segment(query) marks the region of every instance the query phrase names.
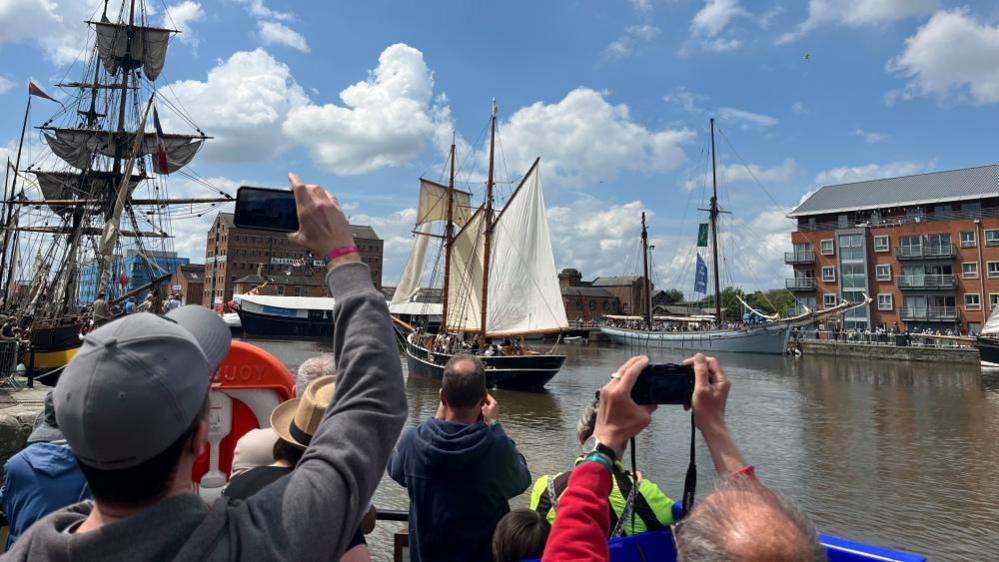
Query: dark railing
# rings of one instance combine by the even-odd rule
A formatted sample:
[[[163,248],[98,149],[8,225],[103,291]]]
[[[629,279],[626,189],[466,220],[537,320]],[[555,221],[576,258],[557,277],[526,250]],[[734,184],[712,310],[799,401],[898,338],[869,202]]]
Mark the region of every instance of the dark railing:
[[[815,290],[817,286],[815,278],[794,278],[790,279],[786,279],[786,288],[789,290],[810,291]]]
[[[954,306],[928,306],[926,307],[903,307],[901,311],[901,318],[906,321],[937,321],[942,322],[957,321],[959,317],[959,310]]]
[[[950,258],[955,255],[955,247],[953,244],[929,245],[925,245],[913,247],[900,246],[897,249],[896,255],[898,260],[913,259],[929,259]]]
[[[954,275],[950,274],[926,274],[922,275],[904,275],[896,277],[897,286],[901,289],[952,289],[956,287],[956,280]]]
[[[797,251],[795,252],[786,252],[784,255],[785,263],[790,265],[811,264],[815,262],[815,251]]]
[[[999,217],[999,207],[987,207],[977,211],[953,211],[938,213],[929,213],[919,216],[884,217],[877,218],[873,217],[852,217],[852,221],[848,223],[849,228],[880,227],[899,227],[911,224],[917,224],[931,222],[943,222],[967,220],[971,220],[989,217]],[[817,221],[814,225],[810,225],[807,219],[799,219],[798,231],[813,231],[834,230],[843,228],[837,220]],[[998,239],[988,244],[986,245],[999,245]]]

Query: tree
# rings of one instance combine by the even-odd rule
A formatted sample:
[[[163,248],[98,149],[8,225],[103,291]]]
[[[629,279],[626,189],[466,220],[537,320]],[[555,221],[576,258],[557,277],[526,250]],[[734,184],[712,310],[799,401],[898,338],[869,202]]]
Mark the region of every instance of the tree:
[[[654,293],[653,304],[655,306],[671,305],[683,301],[684,293],[678,289],[672,288]]]

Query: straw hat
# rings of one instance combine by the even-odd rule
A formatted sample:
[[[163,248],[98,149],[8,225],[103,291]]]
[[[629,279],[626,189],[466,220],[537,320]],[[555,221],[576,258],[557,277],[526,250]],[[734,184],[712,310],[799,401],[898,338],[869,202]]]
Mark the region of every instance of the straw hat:
[[[308,446],[333,398],[335,387],[335,376],[324,376],[316,379],[308,385],[305,391],[299,398],[295,398],[282,403],[275,408],[271,415],[271,425],[280,438],[294,445],[304,449]]]

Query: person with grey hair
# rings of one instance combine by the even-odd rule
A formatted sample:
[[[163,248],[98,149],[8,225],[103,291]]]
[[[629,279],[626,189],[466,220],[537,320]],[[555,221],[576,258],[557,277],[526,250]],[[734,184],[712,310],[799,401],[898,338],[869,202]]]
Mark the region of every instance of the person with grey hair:
[[[270,427],[250,430],[238,440],[234,449],[231,475],[231,479],[251,469],[272,464],[276,461],[273,451],[278,439],[277,433]],[[313,381],[324,376],[336,376],[335,360],[333,354],[320,354],[304,361],[297,370],[295,378],[295,387],[294,391],[296,398]]]
[[[784,562],[827,559],[814,528],[794,505],[756,480],[754,467],[746,464],[727,427],[724,412],[731,383],[716,360],[699,354],[684,363],[694,367],[695,383],[692,400],[694,423],[703,436],[719,478],[719,486],[673,527],[679,561],[699,561],[762,560]],[[655,406],[639,406],[631,399],[631,390],[649,362],[646,356],[632,358],[611,376],[611,380],[600,390],[600,399],[594,431],[596,446],[574,470],[567,489],[560,499],[560,511],[549,537],[542,561],[579,560],[606,561],[611,557],[606,538],[609,530],[608,495],[611,489],[614,460],[623,453],[628,441],[649,425]]]

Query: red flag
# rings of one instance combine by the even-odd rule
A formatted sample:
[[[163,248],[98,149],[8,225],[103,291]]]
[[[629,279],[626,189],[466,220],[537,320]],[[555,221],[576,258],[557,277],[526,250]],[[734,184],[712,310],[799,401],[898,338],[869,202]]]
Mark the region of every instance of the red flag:
[[[29,95],[39,97],[53,101],[59,103],[59,101],[46,93],[39,87],[33,81],[29,80],[28,87]]]
[[[120,278],[120,286],[124,288],[125,287],[127,286],[129,282],[129,278],[126,273],[122,272]]]
[[[154,163],[154,171],[159,174],[170,174],[168,157],[163,138],[164,134],[161,125],[155,106],[153,108],[154,123],[156,138],[156,144],[157,148]]]

